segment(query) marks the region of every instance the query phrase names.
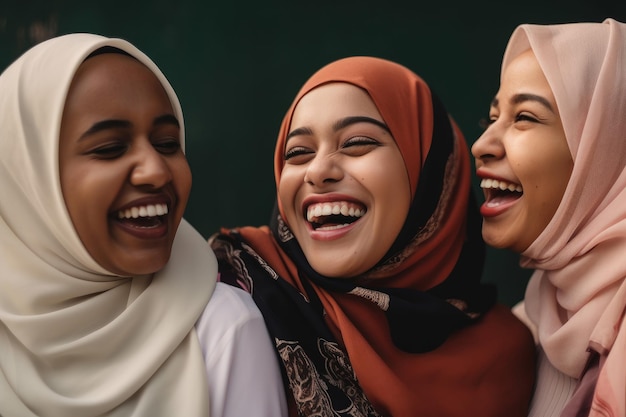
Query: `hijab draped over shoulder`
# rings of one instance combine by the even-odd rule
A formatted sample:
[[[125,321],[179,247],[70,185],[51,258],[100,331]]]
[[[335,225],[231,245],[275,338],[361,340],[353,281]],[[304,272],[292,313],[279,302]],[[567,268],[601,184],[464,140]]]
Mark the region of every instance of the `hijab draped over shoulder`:
[[[214,290],[217,264],[204,239],[183,220],[176,236],[170,261],[164,269],[151,276],[130,277],[114,275],[100,267],[90,256],[77,235],[65,205],[61,189],[58,160],[60,126],[66,96],[75,72],[89,54],[105,46],[119,48],[140,61],[157,76],[170,98],[175,114],[182,126],[183,121],[180,104],[167,79],[150,59],[126,41],[87,34],[72,34],[58,37],[35,46],[6,69],[0,77],[0,271],[0,416],[208,416],[208,391],[202,355],[194,325]]]
[[[560,205],[548,226],[523,254],[522,265],[536,269],[528,286],[525,299],[526,312],[537,328],[539,341],[551,363],[560,371],[574,378],[580,378],[593,352],[599,354],[602,366],[598,380],[591,415],[626,416],[626,326],[624,319],[626,302],[626,25],[609,18],[601,23],[582,23],[542,26],[536,25],[522,25],[513,33],[504,56],[503,69],[520,53],[532,49],[553,91],[574,163],[571,176]]]
[[[274,337],[296,408],[301,416],[407,416],[426,415],[449,416],[473,415],[480,416],[525,415],[532,387],[533,349],[531,335],[502,306],[494,307],[495,293],[492,287],[480,284],[485,249],[480,234],[480,220],[471,190],[468,150],[462,133],[425,82],[407,68],[386,60],[369,57],[352,57],[336,61],[319,70],[302,87],[282,121],[275,152],[275,179],[278,187],[284,162],[284,148],[295,106],[305,94],[323,84],[340,81],[360,87],[370,95],[400,149],[410,182],[412,203],[403,228],[390,249],[372,270],[353,278],[328,278],[317,273],[308,263],[277,204],[269,227],[226,229],[212,240],[223,278],[235,274],[240,285],[251,291]]]

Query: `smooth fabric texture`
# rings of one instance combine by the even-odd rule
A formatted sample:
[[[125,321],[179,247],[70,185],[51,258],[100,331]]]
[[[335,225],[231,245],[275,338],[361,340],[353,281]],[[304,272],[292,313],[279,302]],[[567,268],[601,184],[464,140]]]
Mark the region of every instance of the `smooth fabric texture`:
[[[518,55],[528,49],[532,49],[553,91],[574,163],[573,171],[560,205],[548,226],[522,255],[522,266],[536,269],[528,285],[525,297],[526,313],[537,328],[539,342],[553,366],[573,378],[580,378],[590,357],[589,349],[607,358],[599,374],[590,416],[626,416],[626,325],[623,320],[626,304],[626,186],[626,25],[609,18],[601,23],[579,23],[556,25],[522,25],[513,33],[504,55],[502,70]]]
[[[396,141],[404,159],[411,186],[413,203],[403,229],[389,252],[371,271],[355,279],[331,279],[320,276],[309,265],[280,213],[276,211],[269,227],[222,230],[222,234],[212,238],[212,244],[218,256],[222,276],[235,275],[239,285],[251,291],[265,318],[285,367],[285,376],[301,416],[318,415],[365,415],[405,416],[426,415],[448,416],[465,415],[498,416],[526,415],[532,385],[534,347],[530,333],[507,309],[500,306],[490,309],[494,301],[494,289],[480,285],[484,248],[479,229],[480,221],[471,195],[470,170],[467,146],[461,133],[424,81],[405,67],[385,60],[367,57],[351,57],[331,63],[312,76],[301,89],[283,120],[275,151],[275,177],[278,186],[283,164],[283,149],[294,109],[301,97],[316,87],[331,82],[346,82],[364,89],[373,100]],[[455,315],[466,318],[456,323]]]
[[[207,379],[201,350],[194,325],[211,296],[216,282],[217,262],[201,236],[183,219],[176,236],[170,260],[164,269],[151,276],[128,277],[116,276],[103,269],[91,258],[78,237],[65,206],[60,183],[58,162],[59,132],[66,94],[77,68],[91,52],[105,46],[116,47],[130,54],[145,65],[158,77],[169,96],[182,129],[183,119],[179,102],[167,79],[150,59],[126,41],[87,34],[71,34],[52,39],[33,47],[6,69],[0,77],[0,299],[0,415],[8,417],[37,416],[207,416],[209,411]]]
[[[248,293],[232,286],[218,282],[212,297],[196,326],[205,361],[205,366],[208,377],[211,416],[230,417],[279,417],[287,415],[285,396],[278,361],[261,313]]]

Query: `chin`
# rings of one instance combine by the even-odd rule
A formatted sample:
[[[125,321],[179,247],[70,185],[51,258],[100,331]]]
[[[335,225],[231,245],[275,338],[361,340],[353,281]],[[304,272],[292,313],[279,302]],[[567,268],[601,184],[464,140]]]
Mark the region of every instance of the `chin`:
[[[322,275],[329,278],[348,279],[359,275],[365,271],[358,270],[347,268],[345,264],[342,264],[336,267],[330,262],[317,262],[318,266],[311,263],[311,267],[317,272]],[[343,259],[338,256],[337,259]]]
[[[492,238],[487,234],[486,235],[483,231],[483,239],[485,243],[491,247],[498,249],[510,249],[510,245],[505,242],[501,240]]]
[[[125,272],[120,275],[127,276],[133,276],[150,275],[155,273],[163,269],[166,265],[169,259],[169,253],[167,256],[159,257],[153,257],[149,260],[143,262],[135,260],[131,263],[124,266],[120,265],[120,270],[121,268]],[[158,261],[154,262],[156,258]]]

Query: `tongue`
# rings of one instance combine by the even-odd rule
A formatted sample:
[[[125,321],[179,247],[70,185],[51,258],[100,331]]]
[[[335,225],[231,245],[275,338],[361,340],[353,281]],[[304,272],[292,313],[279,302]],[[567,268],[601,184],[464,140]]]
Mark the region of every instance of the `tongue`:
[[[505,193],[507,194],[502,194],[494,197],[490,199],[487,203],[487,206],[492,207],[496,207],[505,204],[510,203],[520,198],[522,194],[520,193]]]
[[[141,228],[146,228],[157,227],[161,225],[162,221],[161,217],[140,217],[138,218],[134,218],[121,220],[121,221],[134,227]]]
[[[348,224],[355,222],[358,218],[346,216],[338,215],[330,215],[328,216],[322,216],[316,220],[317,227],[329,227],[341,225]]]

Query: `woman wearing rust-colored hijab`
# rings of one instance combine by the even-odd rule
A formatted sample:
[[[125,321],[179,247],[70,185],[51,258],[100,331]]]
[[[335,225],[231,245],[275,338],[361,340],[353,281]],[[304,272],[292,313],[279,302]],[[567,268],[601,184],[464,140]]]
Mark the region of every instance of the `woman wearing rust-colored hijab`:
[[[496,304],[494,288],[480,284],[485,249],[480,235],[480,222],[471,191],[469,154],[462,134],[424,81],[405,67],[379,58],[353,57],[331,63],[312,76],[301,89],[282,122],[275,153],[277,204],[269,226],[224,230],[210,240],[220,262],[221,279],[248,289],[263,313],[281,359],[293,416],[525,416],[533,385],[533,342],[529,331],[504,307]]]

